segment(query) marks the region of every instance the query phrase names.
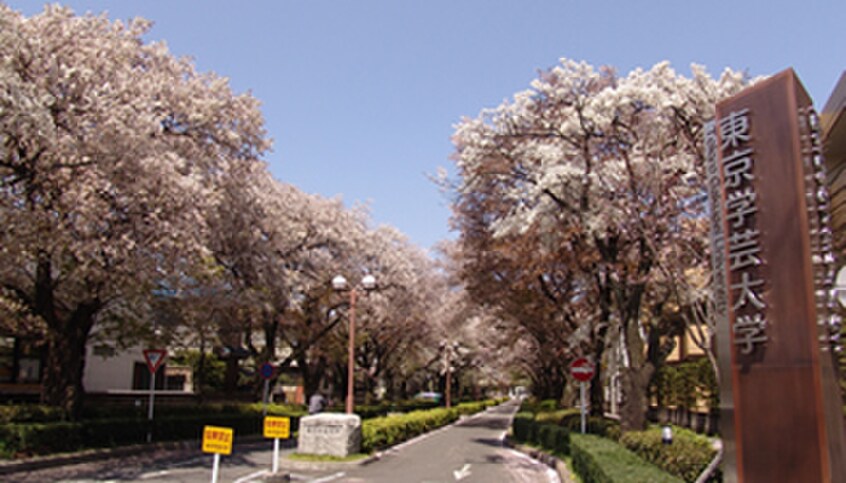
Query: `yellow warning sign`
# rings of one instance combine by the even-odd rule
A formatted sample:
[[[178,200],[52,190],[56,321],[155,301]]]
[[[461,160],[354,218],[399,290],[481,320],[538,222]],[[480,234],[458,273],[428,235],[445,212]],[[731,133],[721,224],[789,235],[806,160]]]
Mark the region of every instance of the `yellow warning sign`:
[[[229,428],[210,426],[204,426],[202,446],[202,451],[206,453],[214,453],[226,455],[230,455],[232,450],[232,446],[234,430]]]
[[[264,437],[269,438],[277,438],[286,439],[290,437],[290,418],[286,417],[266,416],[264,420]]]

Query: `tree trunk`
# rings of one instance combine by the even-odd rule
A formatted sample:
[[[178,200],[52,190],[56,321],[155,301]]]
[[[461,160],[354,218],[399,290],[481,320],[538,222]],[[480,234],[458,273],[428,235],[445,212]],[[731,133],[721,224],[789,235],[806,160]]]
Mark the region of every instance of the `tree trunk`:
[[[68,323],[66,330],[60,331],[49,329],[47,335],[47,354],[43,386],[43,403],[50,405],[60,407],[71,420],[77,420],[81,417],[84,401],[83,373],[85,362],[86,343],[93,321],[93,315],[86,320],[81,320],[76,324]]]
[[[639,431],[647,429],[647,416],[648,404],[647,389],[652,375],[654,371],[654,367],[651,363],[647,363],[641,369],[631,368],[626,368],[621,371],[621,378],[623,394],[624,395],[620,410],[621,422],[621,428],[624,432],[631,431]]]
[[[102,307],[100,300],[96,298],[79,304],[66,318],[62,318],[58,313],[54,296],[54,283],[52,277],[52,262],[49,254],[42,251],[38,256],[35,285],[35,301],[34,312],[46,322],[47,355],[41,399],[43,403],[62,408],[66,416],[72,420],[78,420],[82,413],[84,401],[83,375],[85,360],[86,346],[96,315]]]
[[[604,404],[605,401],[602,363],[605,347],[605,338],[607,329],[603,329],[595,336],[596,340],[594,346],[594,376],[591,382],[589,394],[590,402],[590,414],[596,416],[603,416],[605,411]]]
[[[224,381],[224,392],[231,395],[236,393],[238,388],[239,370],[240,365],[237,357],[233,354],[228,357],[225,361],[226,363]]]

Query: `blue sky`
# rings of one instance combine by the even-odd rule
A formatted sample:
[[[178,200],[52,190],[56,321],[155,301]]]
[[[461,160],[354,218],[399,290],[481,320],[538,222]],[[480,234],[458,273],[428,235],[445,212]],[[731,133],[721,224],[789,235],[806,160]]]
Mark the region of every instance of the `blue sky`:
[[[703,64],[716,76],[726,67],[748,71],[752,75],[768,75],[793,66],[820,109],[846,66],[843,30],[846,19],[846,0],[767,1],[601,0],[334,0],[189,1],[185,0],[103,1],[72,0],[63,2],[78,13],[107,11],[113,20],[140,16],[155,21],[150,40],[165,40],[174,54],[193,57],[200,71],[212,71],[229,78],[236,92],[251,91],[263,104],[263,111],[274,148],[266,158],[275,177],[309,192],[330,196],[341,195],[347,203],[368,202],[375,222],[396,226],[423,248],[456,235],[448,233],[449,203],[426,176],[450,165],[452,127],[463,116],[476,116],[482,108],[495,106],[527,86],[540,69],[550,68],[562,57],[616,67],[622,75],[637,67],[647,68],[665,59],[686,74],[691,63]],[[5,0],[9,6],[29,16],[42,10],[41,1]]]

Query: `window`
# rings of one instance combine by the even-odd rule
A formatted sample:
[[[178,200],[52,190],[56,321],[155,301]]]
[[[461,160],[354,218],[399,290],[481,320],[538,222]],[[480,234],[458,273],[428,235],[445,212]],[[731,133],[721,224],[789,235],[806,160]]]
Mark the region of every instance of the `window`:
[[[134,390],[149,390],[151,375],[148,366],[145,362],[135,362],[134,366],[132,388]],[[155,389],[157,390],[161,390],[165,388],[165,364],[162,364],[156,372]]]

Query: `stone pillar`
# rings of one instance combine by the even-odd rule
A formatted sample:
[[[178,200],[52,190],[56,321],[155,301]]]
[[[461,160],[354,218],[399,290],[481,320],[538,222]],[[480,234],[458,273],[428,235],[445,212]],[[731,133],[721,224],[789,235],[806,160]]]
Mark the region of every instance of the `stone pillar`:
[[[341,457],[345,457],[359,452],[361,444],[361,420],[359,416],[354,414],[328,413],[321,413],[301,418],[299,425],[298,447],[297,452],[303,454],[326,455]]]

